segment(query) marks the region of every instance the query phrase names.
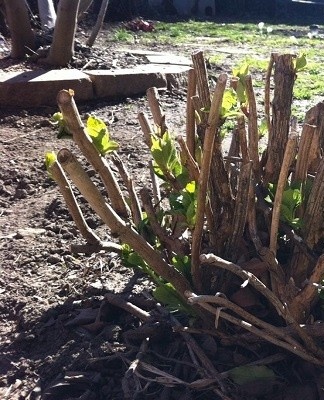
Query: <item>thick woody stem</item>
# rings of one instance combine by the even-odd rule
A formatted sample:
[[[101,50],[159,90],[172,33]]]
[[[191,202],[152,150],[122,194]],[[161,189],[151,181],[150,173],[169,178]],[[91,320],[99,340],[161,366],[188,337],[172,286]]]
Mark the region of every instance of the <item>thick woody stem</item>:
[[[199,180],[197,199],[196,223],[192,239],[192,271],[191,269],[194,284],[199,292],[202,288],[201,275],[199,259],[203,231],[205,210],[207,195],[207,191],[210,173],[211,161],[212,161],[214,144],[215,137],[215,133],[218,127],[220,119],[220,109],[227,80],[227,74],[221,74],[217,82],[211,106],[205,137],[203,149],[202,164]]]
[[[249,74],[245,79],[247,97],[248,99],[249,112],[248,123],[248,136],[249,140],[248,145],[250,158],[251,158],[253,163],[252,165],[255,181],[259,182],[261,178],[260,164],[259,159],[259,142],[258,133],[257,116],[257,112],[255,96],[252,83],[252,79]]]
[[[190,69],[188,73],[187,101],[186,125],[186,143],[190,153],[193,158],[195,154],[195,137],[196,133],[195,114],[195,109],[193,105],[192,98],[196,93],[196,74],[194,69]]]
[[[167,129],[167,127],[165,121],[165,114],[164,114],[160,103],[160,99],[159,94],[157,88],[153,87],[148,89],[146,93],[148,101],[149,106],[152,114],[154,123],[161,129],[161,137]]]
[[[277,249],[277,238],[279,225],[281,205],[284,191],[287,183],[287,179],[289,174],[289,169],[292,162],[296,154],[297,144],[297,134],[291,134],[288,139],[284,156],[281,168],[276,191],[273,208],[271,225],[270,240],[270,245],[269,247],[273,254],[276,255]]]
[[[138,118],[142,131],[144,135],[144,140],[146,144],[150,149],[152,145],[151,136],[151,135],[153,131],[152,127],[149,122],[147,115],[143,112],[139,112],[141,113],[138,113]]]
[[[199,305],[211,313],[215,315],[216,318],[222,318],[254,334],[275,345],[285,349],[297,355],[303,359],[308,361],[316,365],[323,365],[323,360],[310,354],[307,350],[302,348],[298,346],[293,345],[285,341],[271,335],[266,331],[258,328],[249,323],[241,318],[237,318],[223,311],[219,308],[216,308],[205,302],[200,302]]]
[[[208,111],[211,106],[211,100],[208,82],[208,77],[206,65],[204,55],[202,51],[198,51],[192,55],[192,59],[195,72],[196,72],[197,86],[198,95],[200,100],[201,106],[206,112],[202,114],[202,122],[206,122],[208,118]]]
[[[121,242],[127,244],[145,260],[150,267],[154,270],[156,274],[172,284],[180,295],[184,298],[184,292],[190,289],[190,284],[182,275],[166,262],[162,258],[160,253],[154,250],[145,239],[128,224],[123,220],[119,216],[113,208],[107,203],[106,203],[98,190],[81,166],[69,150],[65,149],[59,152],[58,159],[63,168],[67,171],[71,179],[79,189],[81,193],[90,205],[112,232],[120,238]]]
[[[81,210],[76,200],[71,187],[67,179],[65,174],[60,165],[56,160],[50,167],[50,172],[52,176],[58,185],[68,208],[71,215],[77,227],[82,235],[89,244],[96,245],[100,245],[100,239],[92,230],[88,225],[85,220]]]
[[[269,141],[270,139],[272,134],[271,117],[270,113],[271,105],[270,96],[271,76],[273,68],[274,62],[278,55],[277,53],[272,53],[270,59],[270,60],[267,71],[265,81],[265,91],[264,104],[266,123],[267,123],[268,135]]]
[[[112,160],[118,169],[120,175],[126,187],[129,194],[130,210],[131,210],[132,218],[134,225],[137,226],[139,225],[142,219],[141,206],[136,192],[134,187],[134,183],[126,168],[124,164],[120,158],[117,153],[112,156]]]
[[[125,218],[130,214],[126,203],[123,197],[119,186],[105,158],[100,155],[86,131],[82,122],[73,97],[73,91],[62,90],[58,93],[57,100],[58,104],[68,128],[73,134],[73,139],[89,162],[90,162],[98,173],[108,193],[112,206],[119,215]]]

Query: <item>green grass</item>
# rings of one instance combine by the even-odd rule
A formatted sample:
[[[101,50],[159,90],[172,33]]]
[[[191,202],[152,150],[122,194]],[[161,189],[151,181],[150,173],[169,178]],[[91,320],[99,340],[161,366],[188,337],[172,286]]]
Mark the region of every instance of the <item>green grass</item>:
[[[132,43],[134,42],[134,38],[132,34],[130,32],[123,28],[116,30],[113,36],[114,40],[116,41],[123,42]]]
[[[294,91],[294,100],[302,101],[303,107],[307,104],[311,104],[311,100],[324,94],[324,72],[322,66],[322,60],[324,56],[324,40],[320,38],[308,38],[308,26],[270,25],[265,24],[262,33],[257,23],[218,23],[210,21],[196,21],[190,20],[176,23],[156,22],[154,31],[150,33],[136,32],[138,43],[143,45],[164,44],[177,47],[180,54],[184,52],[188,55],[199,48],[205,49],[205,54],[211,64],[216,64],[231,73],[233,68],[245,62],[249,63],[256,87],[262,87],[263,83],[260,77],[266,71],[271,52],[299,54],[305,53],[307,57],[307,67],[298,73]],[[114,40],[132,42],[134,36],[124,29],[119,29],[114,36]],[[324,31],[324,27],[320,27],[320,31]],[[267,28],[270,28],[271,32],[267,33]]]

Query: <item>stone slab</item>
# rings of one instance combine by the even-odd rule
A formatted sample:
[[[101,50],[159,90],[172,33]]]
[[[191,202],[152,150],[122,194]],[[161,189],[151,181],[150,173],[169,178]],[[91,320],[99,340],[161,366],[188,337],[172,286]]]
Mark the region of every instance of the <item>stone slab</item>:
[[[78,70],[72,69],[67,70],[32,70],[20,72],[0,72],[0,106],[5,106],[34,107],[48,105],[55,105],[57,93],[63,89],[74,89],[76,101],[92,99],[94,95],[92,82],[88,75]]]
[[[134,95],[144,94],[148,88],[152,87],[163,88],[167,87],[169,78],[174,80],[174,76],[181,76],[187,73],[190,67],[186,66],[168,65],[154,65],[149,64],[145,65],[140,65],[134,68],[122,69],[118,69],[114,71],[108,70],[95,70],[83,71],[88,74],[93,83],[95,96],[99,98],[128,97]]]
[[[118,49],[114,49],[114,51],[125,53],[129,53],[135,55],[143,56],[150,55],[170,55],[170,53],[166,52],[157,51],[145,49],[138,49],[124,48],[120,48]]]
[[[149,62],[153,64],[178,65],[191,66],[192,62],[189,58],[181,56],[178,56],[170,54],[166,55],[160,55],[162,54],[158,55],[147,55],[145,56],[148,61]]]

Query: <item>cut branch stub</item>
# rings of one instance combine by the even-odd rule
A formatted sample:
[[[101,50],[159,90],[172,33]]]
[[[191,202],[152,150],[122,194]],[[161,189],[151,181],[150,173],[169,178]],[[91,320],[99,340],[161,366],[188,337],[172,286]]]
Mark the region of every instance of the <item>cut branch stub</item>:
[[[127,218],[129,214],[129,210],[116,179],[110,167],[105,158],[100,155],[86,131],[82,122],[73,97],[73,91],[62,90],[58,93],[57,100],[58,104],[68,128],[72,133],[73,139],[89,162],[90,162],[98,173],[108,193],[112,206],[119,215],[124,218]]]
[[[220,117],[220,112],[224,91],[226,86],[227,78],[227,74],[221,74],[218,79],[212,101],[204,143],[203,150],[202,164],[199,178],[199,182],[197,200],[196,225],[193,233],[192,244],[192,275],[195,286],[198,291],[202,289],[202,284],[199,261],[200,249],[202,238],[206,203],[208,183],[210,175],[210,169],[213,156],[213,152],[215,136],[215,133],[218,128]]]
[[[80,191],[89,204],[102,220],[110,229],[113,233],[119,237],[122,243],[126,243],[146,261],[149,266],[153,269],[156,274],[172,284],[178,293],[185,299],[184,292],[190,289],[190,285],[183,275],[170,265],[162,258],[160,253],[155,250],[140,234],[133,229],[131,225],[122,220],[113,208],[109,204],[105,202],[99,191],[93,183],[80,164],[68,149],[62,149],[58,154],[58,160],[62,166],[67,172],[70,178]]]
[[[268,150],[268,156],[265,171],[265,175],[264,179],[265,183],[277,183],[279,176],[289,132],[291,109],[293,94],[293,88],[296,76],[296,73],[293,61],[294,56],[290,54],[276,56],[274,74],[274,95],[272,103],[272,113],[271,136],[269,137]]]

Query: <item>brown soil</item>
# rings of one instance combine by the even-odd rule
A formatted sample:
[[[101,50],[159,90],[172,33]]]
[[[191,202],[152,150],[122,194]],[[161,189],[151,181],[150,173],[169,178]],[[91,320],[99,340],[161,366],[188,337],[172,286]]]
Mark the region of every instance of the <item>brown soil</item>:
[[[129,313],[109,305],[104,296],[108,293],[118,293],[147,311],[158,312],[149,294],[151,285],[143,276],[134,273],[122,265],[116,253],[101,253],[88,256],[71,254],[70,243],[84,243],[67,210],[56,184],[47,174],[43,162],[45,152],[67,147],[77,151],[71,141],[58,140],[48,118],[58,109],[48,107],[37,109],[1,109],[0,114],[0,313],[0,399],[122,399],[126,398],[197,399],[221,398],[213,392],[187,388],[182,385],[166,388],[143,379],[133,380],[127,372],[131,362],[135,360],[149,333],[140,329],[141,321]],[[148,155],[137,120],[137,112],[147,110],[145,97],[111,102],[103,101],[78,105],[83,120],[91,112],[108,122],[112,138],[120,143],[119,153],[133,177],[138,188],[145,184],[146,176],[143,172],[148,162]],[[147,352],[152,363],[170,366],[170,373],[178,368],[171,360],[178,359],[189,364],[182,338],[174,335],[171,343],[170,317],[162,314],[150,325],[160,324],[160,335]],[[233,387],[227,398],[265,399],[289,399],[280,395],[285,391],[293,392],[296,386],[289,388],[285,373],[292,360],[288,359],[281,363],[276,372],[284,378],[272,380],[267,392],[263,384],[252,389],[248,386],[243,398]],[[179,134],[184,133],[185,93],[181,90],[161,93],[161,103],[167,115],[169,123]],[[258,348],[258,354],[236,353],[236,349],[221,349],[213,342],[204,343],[204,338],[200,337],[202,346],[215,356],[222,367],[237,365],[267,355]],[[95,51],[105,65],[125,66],[134,63],[134,58],[119,52],[100,50],[100,38]],[[317,391],[313,378],[315,373],[312,367],[303,365],[303,371],[298,364],[293,374],[302,383],[301,374],[306,374],[311,383],[298,389],[305,392],[304,398],[315,399]],[[77,195],[89,225],[105,240],[111,240],[109,232],[86,206],[81,196]],[[196,379],[188,366],[181,378],[186,381]],[[180,54],[179,49],[167,47],[162,50]]]

